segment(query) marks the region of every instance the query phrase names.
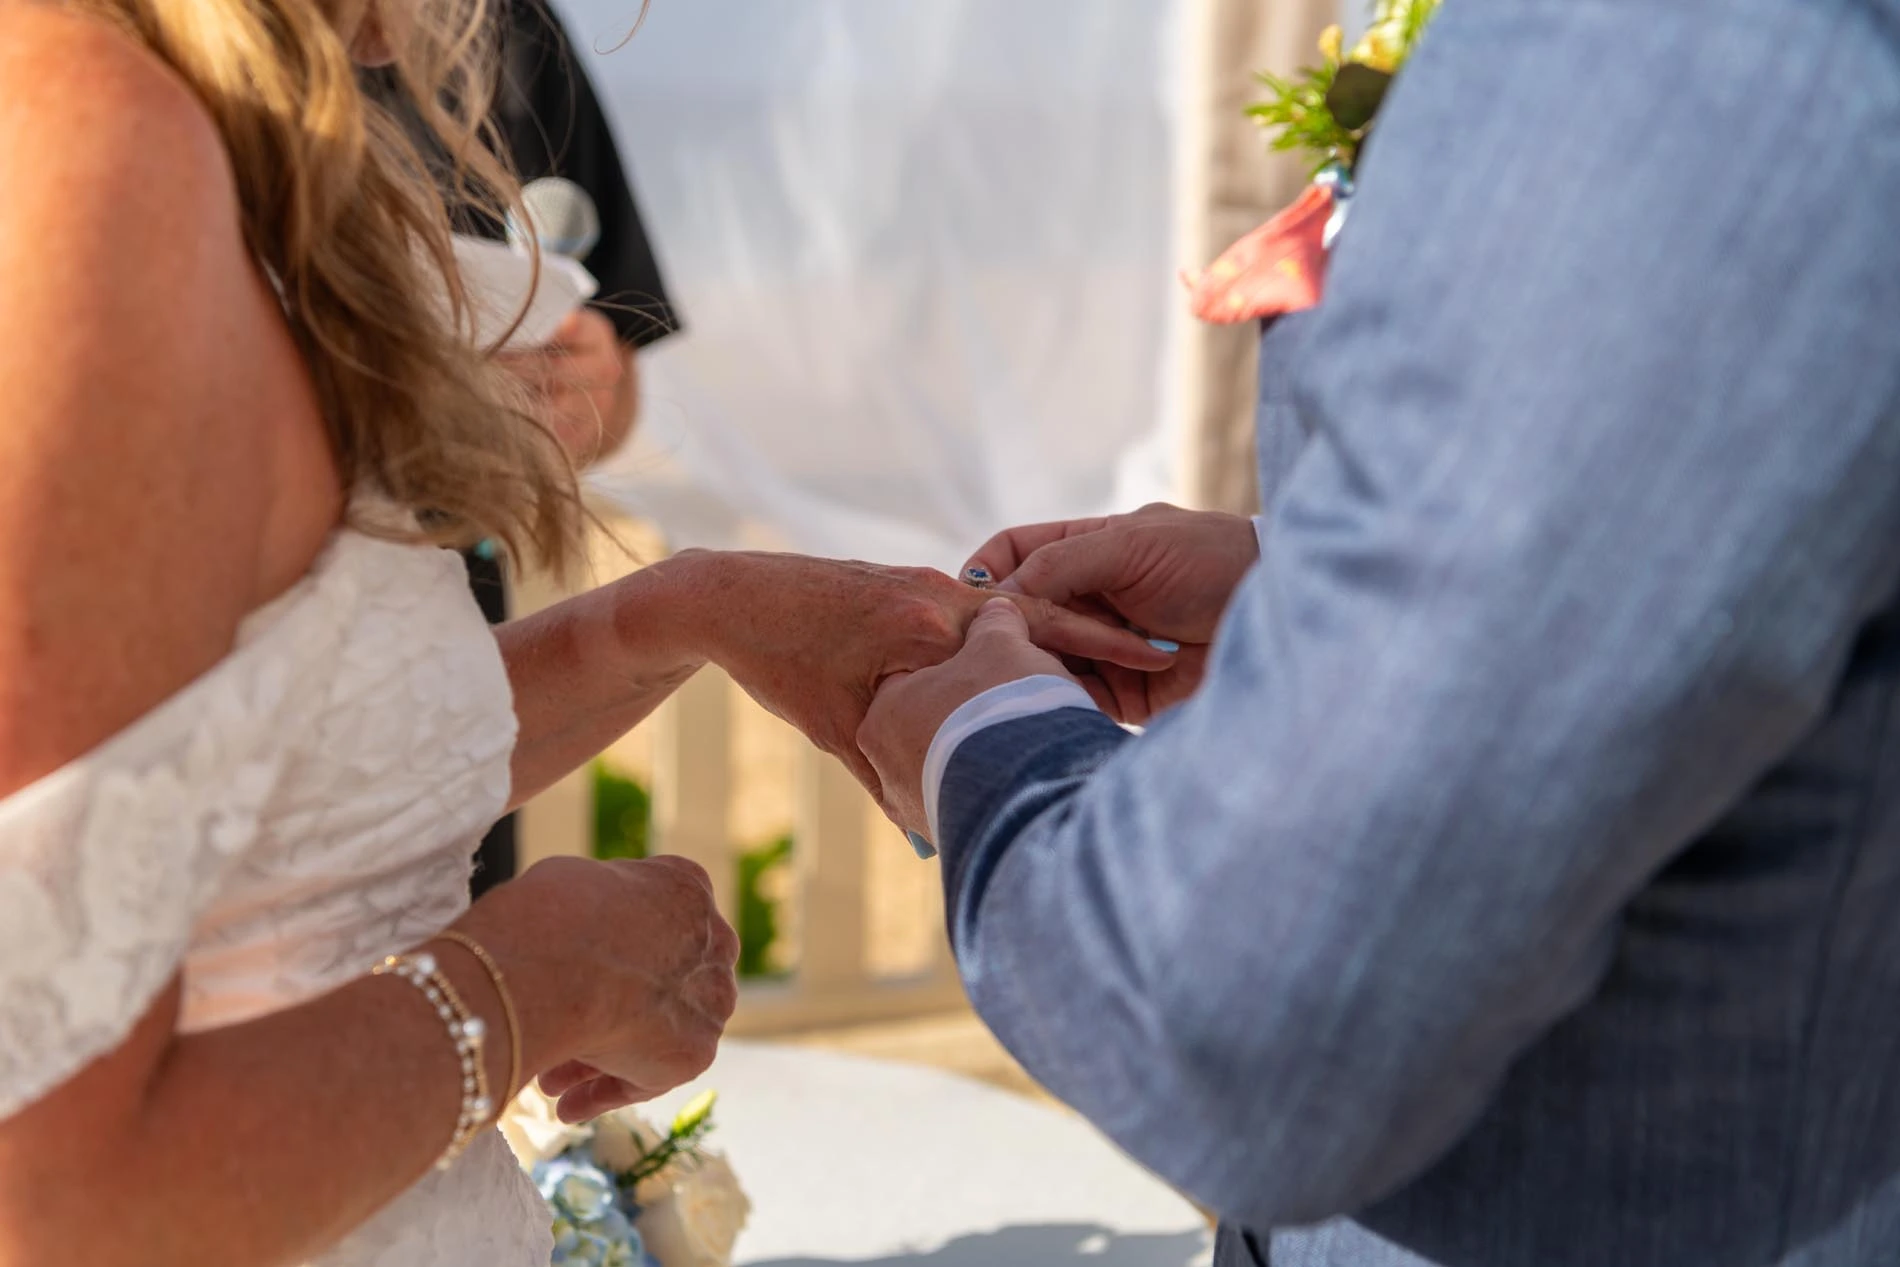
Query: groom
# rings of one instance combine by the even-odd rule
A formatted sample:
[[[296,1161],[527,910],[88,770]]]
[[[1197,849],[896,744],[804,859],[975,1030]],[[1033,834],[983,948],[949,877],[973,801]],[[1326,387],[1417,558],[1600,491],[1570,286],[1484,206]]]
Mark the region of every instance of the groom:
[[[1222,1267],[1871,1267],[1900,1262],[1900,289],[1900,2],[1848,0],[1575,4],[1464,0],[1446,8],[1386,104],[1321,308],[1273,326],[1265,345],[1262,453],[1305,447],[1270,478],[1259,547],[1245,521],[1167,511],[1005,534],[979,560],[1032,594],[1113,607],[1133,625],[1189,644],[1172,676],[1146,685],[1107,671],[1079,681],[1029,644],[1008,608],[987,608],[958,658],[886,684],[860,736],[896,817],[940,847],[956,954],[976,1007],[1033,1074],[1150,1167],[1223,1215]],[[1165,710],[1139,739],[1117,726]]]

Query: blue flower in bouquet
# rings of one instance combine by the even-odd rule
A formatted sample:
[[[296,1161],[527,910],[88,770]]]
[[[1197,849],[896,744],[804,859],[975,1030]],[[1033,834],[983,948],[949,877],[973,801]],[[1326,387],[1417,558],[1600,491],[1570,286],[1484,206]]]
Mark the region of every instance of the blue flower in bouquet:
[[[587,1157],[578,1155],[579,1149],[571,1151],[536,1167],[534,1175],[536,1186],[555,1212],[583,1225],[598,1221],[615,1209],[619,1194],[615,1181]]]
[[[534,1167],[532,1180],[553,1211],[554,1267],[649,1267],[651,1262],[632,1223],[627,1203],[614,1179],[598,1166],[587,1151],[578,1148]]]

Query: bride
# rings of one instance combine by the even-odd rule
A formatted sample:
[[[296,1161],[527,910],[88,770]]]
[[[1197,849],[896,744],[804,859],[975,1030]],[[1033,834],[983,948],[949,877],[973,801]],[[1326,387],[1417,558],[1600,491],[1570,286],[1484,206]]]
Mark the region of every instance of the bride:
[[[359,95],[352,61],[392,61],[473,190],[506,187],[472,135],[479,0],[0,0],[0,395],[7,403],[0,458],[0,1265],[524,1267],[548,1262],[548,1217],[491,1126],[503,1102],[537,1076],[572,1120],[663,1092],[704,1069],[735,1001],[735,942],[700,871],[681,861],[546,863],[468,908],[469,854],[485,825],[601,749],[709,660],[863,774],[851,737],[878,680],[947,657],[983,596],[938,575],[777,556],[686,554],[493,634],[472,605],[453,545],[485,537],[559,566],[577,538],[574,480],[551,440],[513,404],[505,374],[463,335],[443,202],[396,125]],[[1158,656],[1132,636],[1039,608],[1030,617],[1049,646],[1150,669]]]

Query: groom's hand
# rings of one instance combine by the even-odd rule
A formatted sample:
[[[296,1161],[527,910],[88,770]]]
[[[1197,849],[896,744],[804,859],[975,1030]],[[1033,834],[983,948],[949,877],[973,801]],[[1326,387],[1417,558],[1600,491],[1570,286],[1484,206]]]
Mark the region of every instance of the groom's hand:
[[[963,704],[990,689],[1014,681],[1045,674],[1071,677],[1059,660],[1031,643],[1027,622],[1018,607],[1008,600],[991,600],[977,614],[962,650],[939,667],[890,676],[877,692],[857,737],[858,747],[876,771],[882,791],[881,803],[886,813],[903,829],[923,836],[928,832],[922,792],[922,772],[928,749],[945,720]]]
[[[1233,593],[1259,556],[1253,521],[1239,516],[1153,505],[1129,515],[1032,525],[998,534],[969,561],[990,571],[1005,592],[1019,593],[1098,617],[1110,617],[1182,646],[1175,665],[1163,673],[1128,673],[1112,665],[1096,663],[1083,682],[1116,720],[1139,724],[1191,695],[1202,679],[1209,646]]]

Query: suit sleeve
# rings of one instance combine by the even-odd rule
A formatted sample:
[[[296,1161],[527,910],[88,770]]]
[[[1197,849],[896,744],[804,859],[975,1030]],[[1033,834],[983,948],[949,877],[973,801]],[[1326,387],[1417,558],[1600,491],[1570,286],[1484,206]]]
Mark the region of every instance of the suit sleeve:
[[[1463,0],[1447,7],[1391,95],[1291,390],[1311,437],[1275,501],[1262,561],[1234,599],[1204,690],[1138,740],[1080,709],[1022,718],[968,736],[947,762],[939,795],[939,833],[956,954],[976,1007],[1032,1074],[1150,1167],[1225,1215],[1259,1228],[1317,1221],[1363,1207],[1417,1175],[1466,1131],[1515,1057],[1597,990],[1631,895],[1740,797],[1824,713],[1858,632],[1892,597],[1900,521],[1900,269],[1897,63],[1891,37],[1846,5],[1761,4],[1740,15],[1670,7]]]

